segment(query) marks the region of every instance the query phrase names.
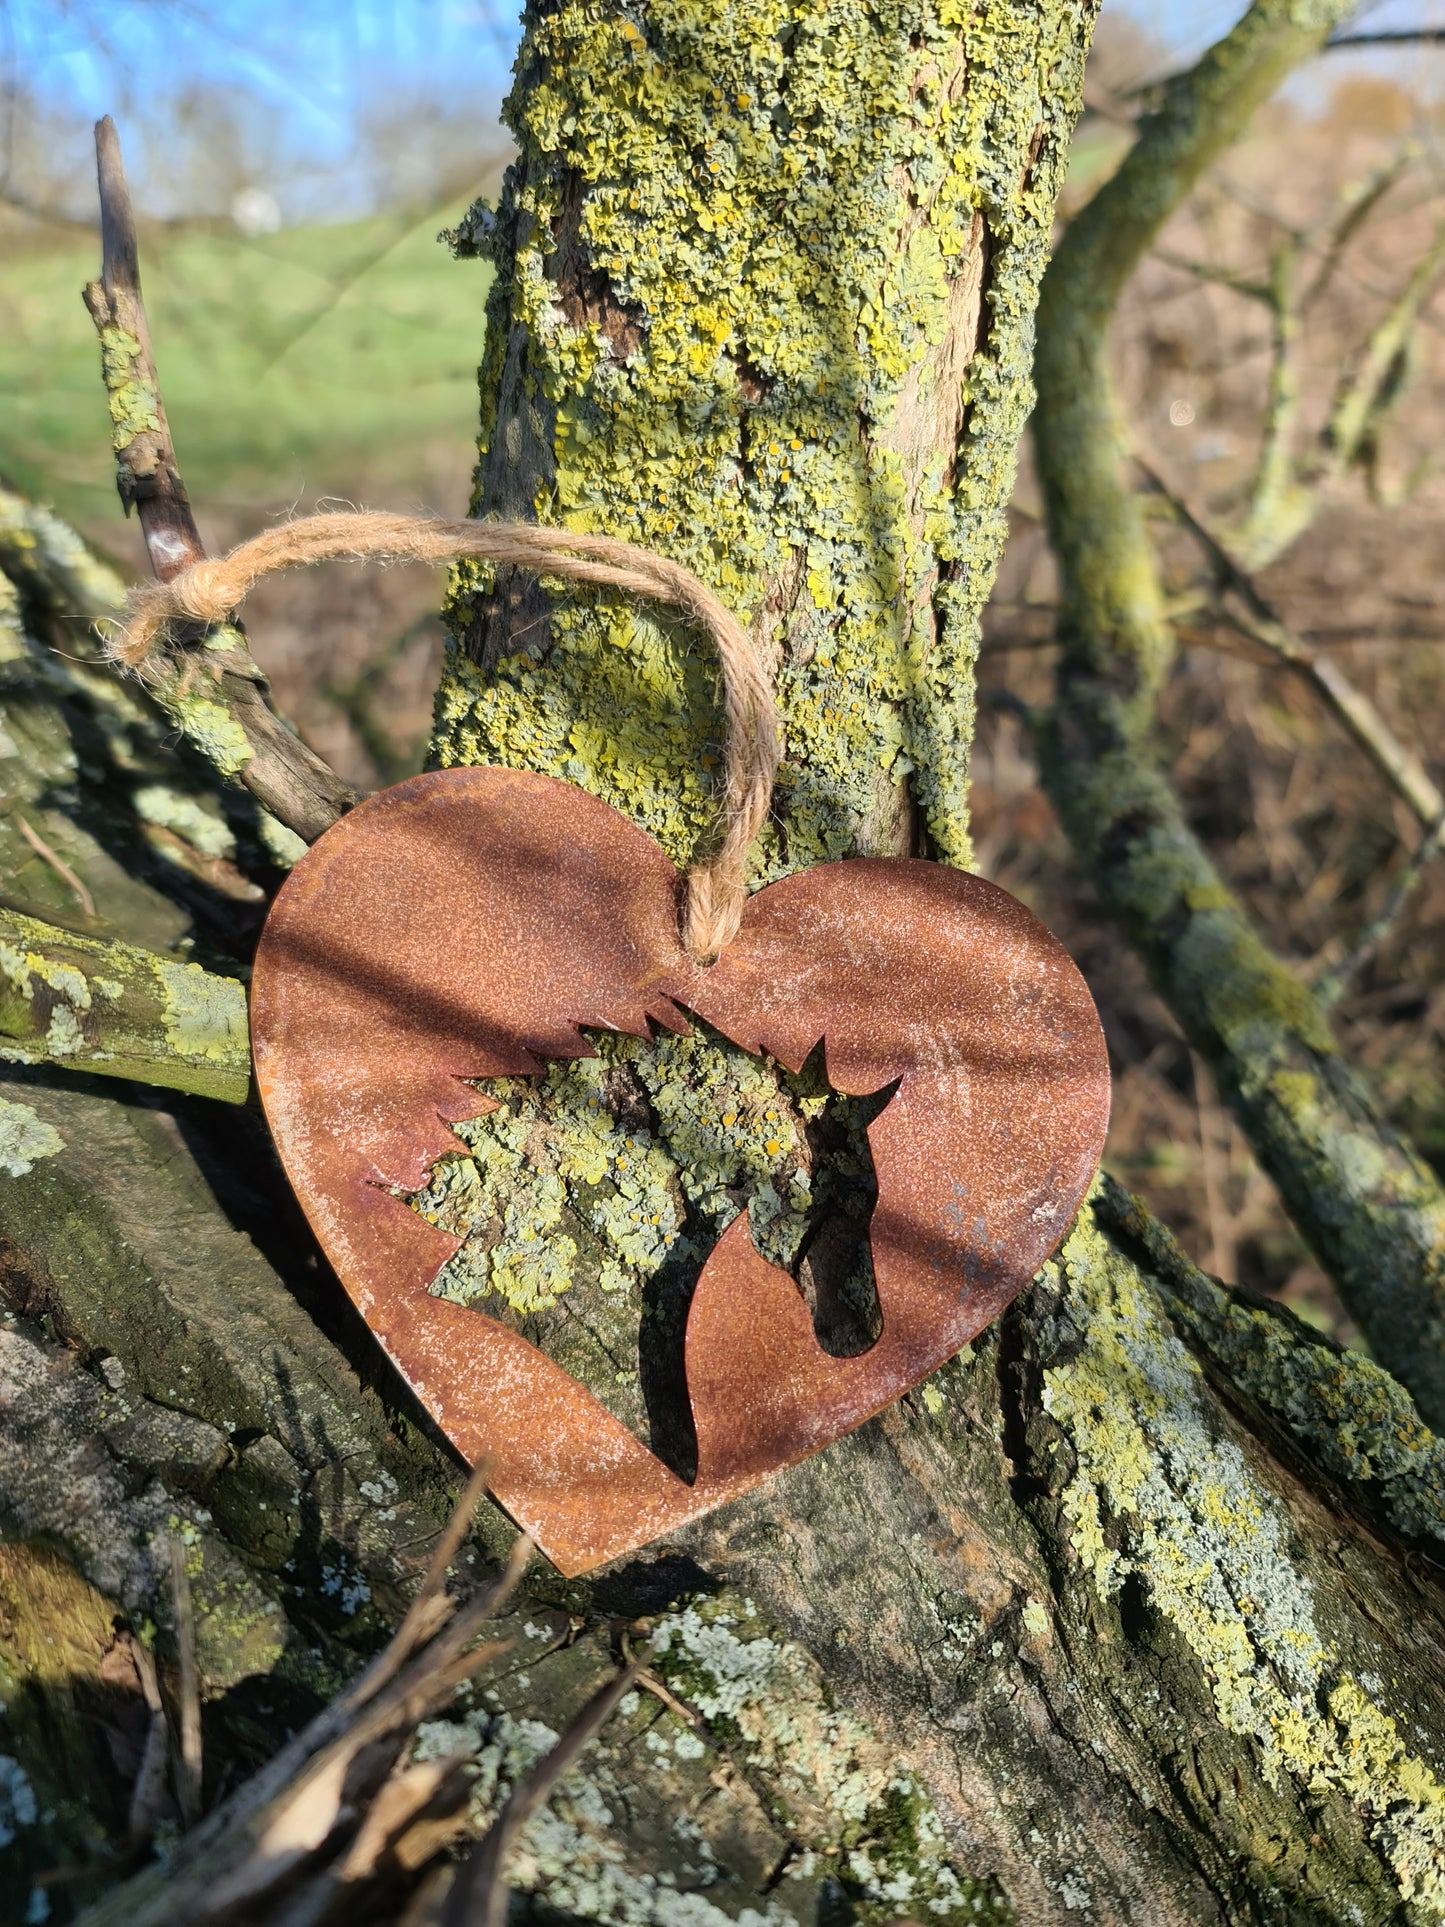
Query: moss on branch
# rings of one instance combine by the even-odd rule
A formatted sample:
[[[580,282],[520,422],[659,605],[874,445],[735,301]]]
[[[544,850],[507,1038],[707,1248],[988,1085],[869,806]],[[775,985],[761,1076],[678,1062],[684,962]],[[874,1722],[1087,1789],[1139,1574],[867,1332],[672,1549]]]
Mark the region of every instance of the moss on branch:
[[[1152,721],[1153,702],[1173,655],[1173,640],[1164,615],[1155,562],[1137,498],[1122,473],[1127,444],[1106,361],[1108,326],[1122,289],[1145,251],[1211,163],[1237,142],[1255,111],[1353,9],[1353,0],[1256,0],[1236,27],[1190,71],[1171,82],[1157,111],[1146,118],[1124,162],[1069,226],[1046,273],[1040,295],[1034,372],[1038,390],[1034,435],[1053,544],[1061,565],[1059,633],[1070,665],[1105,674],[1124,692],[1120,715],[1142,733]]]

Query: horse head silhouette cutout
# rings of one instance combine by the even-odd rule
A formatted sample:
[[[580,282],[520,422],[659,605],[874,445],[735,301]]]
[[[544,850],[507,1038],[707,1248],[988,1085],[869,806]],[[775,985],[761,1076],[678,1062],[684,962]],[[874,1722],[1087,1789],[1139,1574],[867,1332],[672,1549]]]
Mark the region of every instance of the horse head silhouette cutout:
[[[332,1264],[375,1335],[441,1429],[469,1462],[485,1457],[492,1493],[568,1576],[646,1544],[835,1440],[907,1391],[991,1322],[1057,1245],[1093,1177],[1108,1121],[1109,1073],[1097,1014],[1078,970],[1044,926],[1003,890],[965,873],[915,860],[859,859],[818,866],[769,885],[749,898],[739,934],[712,966],[694,963],[678,940],[681,876],[653,839],[589,793],[550,777],[490,768],[428,773],[372,797],[334,826],[298,864],[276,901],[258,951],[251,992],[257,1082],[286,1171]],[[585,1030],[685,1032],[690,1011],[746,1051],[798,1070],[821,1043],[830,1086],[853,1097],[897,1088],[867,1129],[878,1189],[869,1235],[882,1329],[867,1350],[845,1358],[824,1351],[795,1280],[757,1253],[743,1211],[706,1258],[688,1312],[683,1363],[697,1442],[696,1477],[680,1478],[582,1385],[514,1329],[427,1289],[459,1243],[408,1208],[432,1164],[457,1144],[450,1126],[478,1113],[475,1080],[537,1075],[550,1060],[590,1054]]]

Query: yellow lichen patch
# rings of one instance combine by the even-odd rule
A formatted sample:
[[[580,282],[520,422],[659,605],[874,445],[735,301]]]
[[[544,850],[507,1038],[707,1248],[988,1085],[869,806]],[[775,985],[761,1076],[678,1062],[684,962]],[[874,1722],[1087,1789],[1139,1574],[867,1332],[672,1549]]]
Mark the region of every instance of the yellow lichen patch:
[[[1044,1407],[1064,1431],[1077,1464],[1064,1496],[1075,1551],[1106,1598],[1132,1576],[1141,1583],[1155,1608],[1176,1628],[1205,1672],[1221,1726],[1255,1743],[1265,1781],[1277,1786],[1286,1773],[1312,1792],[1341,1792],[1367,1816],[1373,1845],[1394,1873],[1402,1898],[1424,1904],[1423,1918],[1438,1918],[1445,1893],[1445,1797],[1429,1766],[1409,1753],[1380,1692],[1344,1671],[1318,1621],[1314,1595],[1291,1558],[1285,1512],[1212,1413],[1199,1368],[1170,1327],[1149,1279],[1109,1244],[1087,1208],[1048,1273],[1063,1296],[1059,1333],[1068,1361],[1045,1365]]]
[[[113,447],[118,454],[124,452],[139,434],[159,431],[159,402],[154,386],[137,372],[141,348],[139,340],[122,327],[111,325],[100,330],[102,369],[112,423]]]
[[[245,1072],[249,1065],[249,1043],[246,999],[243,987],[235,980],[214,975],[193,964],[177,964],[158,957],[151,959],[151,967],[163,993],[162,1021],[170,1046],[184,1057],[207,1059]]]
[[[223,775],[236,776],[252,761],[253,751],[245,732],[224,705],[212,699],[193,695],[164,698],[168,712],[187,738]]]

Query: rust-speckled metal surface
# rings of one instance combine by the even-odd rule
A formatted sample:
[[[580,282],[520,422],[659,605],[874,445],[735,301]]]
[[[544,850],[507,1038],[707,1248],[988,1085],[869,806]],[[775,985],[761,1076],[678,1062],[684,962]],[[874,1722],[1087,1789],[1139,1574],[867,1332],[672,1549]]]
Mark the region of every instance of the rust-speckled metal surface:
[[[805,870],[752,896],[738,937],[710,969],[695,965],[678,943],[679,873],[652,839],[587,792],[551,778],[493,768],[421,775],[369,799],[329,830],[296,867],[271,912],[254,969],[252,1023],[259,1088],[288,1174],[338,1274],[402,1375],[469,1461],[487,1455],[492,1491],[565,1574],[576,1574],[642,1545],[838,1438],[908,1390],[991,1322],[1055,1247],[1091,1181],[1105,1138],[1110,1083],[1099,1021],[1080,974],[1050,932],[1003,890],[927,861],[853,860]],[[691,1010],[743,1047],[798,1070],[821,1037],[831,1086],[854,1096],[902,1083],[868,1130],[879,1190],[870,1235],[883,1330],[859,1357],[825,1354],[794,1280],[756,1254],[744,1212],[708,1256],[688,1316],[684,1362],[699,1446],[696,1481],[683,1481],[581,1385],[517,1333],[477,1311],[427,1293],[456,1244],[391,1193],[416,1190],[455,1139],[447,1126],[486,1108],[461,1080],[536,1073],[546,1059],[587,1055],[583,1026],[647,1035],[648,1022],[683,1032]]]

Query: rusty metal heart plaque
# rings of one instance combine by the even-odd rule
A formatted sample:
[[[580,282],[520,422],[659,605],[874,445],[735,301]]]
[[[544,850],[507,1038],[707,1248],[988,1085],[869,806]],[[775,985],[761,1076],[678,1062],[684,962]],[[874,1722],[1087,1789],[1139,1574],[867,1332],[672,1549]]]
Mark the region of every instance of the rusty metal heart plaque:
[[[1002,889],[928,861],[861,859],[820,866],[767,886],[748,899],[739,933],[712,966],[693,962],[678,938],[682,876],[653,840],[590,793],[549,777],[485,767],[425,774],[372,797],[335,825],[298,864],[271,912],[255,964],[251,1017],[259,1088],[287,1172],[329,1258],[380,1343],[447,1436],[470,1462],[486,1457],[492,1492],[565,1574],[577,1574],[647,1543],[827,1445],[906,1392],[994,1320],[1057,1245],[1093,1177],[1106,1133],[1110,1085],[1100,1022],[1079,972],[1050,932]],[[741,1047],[797,1071],[822,1040],[830,1086],[853,1097],[898,1087],[867,1131],[878,1185],[870,1237],[882,1332],[862,1355],[836,1358],[823,1350],[797,1284],[756,1252],[743,1211],[705,1262],[688,1313],[684,1359],[698,1451],[696,1479],[683,1480],[578,1382],[512,1328],[427,1289],[458,1244],[404,1202],[457,1141],[448,1127],[484,1109],[469,1081],[540,1074],[547,1061],[590,1054],[584,1029],[686,1031],[691,1012]]]

